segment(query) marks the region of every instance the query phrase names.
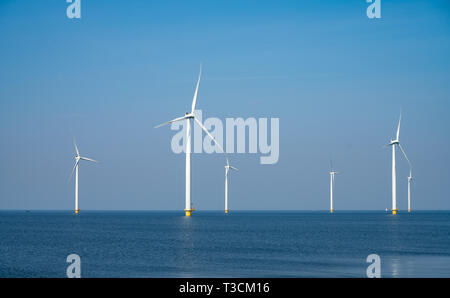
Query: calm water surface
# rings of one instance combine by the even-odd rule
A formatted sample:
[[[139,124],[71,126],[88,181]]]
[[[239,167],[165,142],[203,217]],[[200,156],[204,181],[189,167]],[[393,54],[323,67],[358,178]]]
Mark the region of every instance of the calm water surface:
[[[382,277],[450,277],[450,212],[427,212],[401,213],[395,216],[382,212],[338,212],[331,214],[323,212],[233,212],[227,216],[220,212],[196,212],[192,218],[185,218],[181,212],[113,212],[85,211],[77,215],[71,212],[17,211],[0,211],[0,277],[65,277],[67,265],[66,258],[71,252],[81,256],[82,277],[364,277],[367,268],[366,257],[374,252],[381,257]]]

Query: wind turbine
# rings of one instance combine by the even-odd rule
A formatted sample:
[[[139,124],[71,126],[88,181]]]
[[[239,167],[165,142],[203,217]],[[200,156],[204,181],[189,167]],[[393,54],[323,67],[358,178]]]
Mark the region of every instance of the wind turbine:
[[[154,127],[156,128],[179,121],[186,120],[186,170],[186,178],[185,201],[185,216],[191,216],[191,212],[195,210],[192,208],[191,199],[191,162],[190,164],[191,156],[191,119],[200,126],[213,141],[218,145],[221,150],[225,153],[222,147],[208,131],[198,119],[195,115],[195,109],[202,69],[200,65],[200,71],[193,99],[191,108],[191,112],[186,112],[184,116],[180,117],[174,119],[156,126]]]
[[[75,213],[78,214],[79,212],[79,191],[78,193],[79,185],[78,180],[79,168],[78,170],[80,160],[82,160],[99,163],[98,162],[98,161],[85,157],[80,156],[80,155],[76,142],[74,137],[74,144],[76,152],[75,160],[75,164],[73,168],[72,172],[69,178],[69,181],[72,177],[75,170]]]
[[[334,212],[333,205],[333,195],[334,189],[333,191],[335,180],[335,174],[337,174],[339,173],[333,170],[332,161],[330,161],[330,197],[330,213],[332,213]]]
[[[400,114],[396,135],[396,137],[393,141],[392,138],[390,142],[387,146],[392,146],[392,214],[397,214],[398,208],[397,209],[396,188],[396,158],[395,149],[396,145],[398,146],[403,153],[406,158],[406,155],[399,141],[399,137],[401,120],[402,116],[401,111]]]
[[[411,192],[410,189],[412,178],[412,170],[410,170],[410,175],[408,177],[408,212],[411,212],[411,208],[410,193]]]
[[[226,161],[225,172],[225,213],[227,213],[229,212],[228,205],[228,174],[230,169],[237,171],[239,171],[238,169],[229,165],[229,162],[227,157]]]
[[[399,148],[400,148],[403,154],[409,165],[410,170],[408,178],[408,212],[411,212],[410,195],[410,189],[412,178],[412,165],[405,152],[401,145],[399,143]]]

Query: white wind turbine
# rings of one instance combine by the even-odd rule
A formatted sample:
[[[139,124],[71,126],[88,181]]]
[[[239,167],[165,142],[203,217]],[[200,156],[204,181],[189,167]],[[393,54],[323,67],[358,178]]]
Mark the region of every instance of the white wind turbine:
[[[334,187],[335,179],[335,174],[337,174],[340,172],[336,172],[333,168],[332,163],[332,161],[330,161],[330,197],[330,213],[334,213],[333,202]]]
[[[408,212],[411,212],[411,207],[410,194],[411,190],[410,189],[412,178],[412,171],[410,168],[410,175],[408,177]]]
[[[200,65],[200,71],[194,95],[193,99],[190,113],[186,112],[184,116],[169,121],[156,126],[154,127],[156,128],[179,121],[186,120],[186,158],[186,178],[185,201],[185,216],[191,216],[191,212],[195,210],[192,208],[191,199],[191,168],[190,164],[191,150],[191,119],[193,119],[202,129],[219,147],[223,152],[225,152],[222,147],[214,138],[197,118],[195,115],[195,109],[202,69]]]
[[[409,165],[410,170],[409,175],[407,178],[408,180],[408,212],[411,212],[411,203],[410,199],[411,189],[410,189],[412,178],[412,165],[404,150],[400,144],[399,143],[399,148],[400,148],[403,154]]]
[[[85,157],[80,156],[78,148],[75,139],[74,140],[74,144],[76,152],[75,160],[75,164],[73,168],[72,172],[69,178],[69,181],[72,177],[75,170],[75,213],[78,214],[79,212],[79,195],[78,188],[79,190],[79,185],[78,181],[79,181],[78,177],[79,171],[78,169],[80,160],[95,162],[97,163],[98,161]]]
[[[237,171],[239,171],[238,169],[229,165],[229,162],[227,157],[226,159],[225,174],[225,213],[227,213],[229,212],[228,205],[228,174],[230,169]]]
[[[386,146],[392,146],[392,214],[397,214],[398,208],[397,209],[396,188],[396,161],[395,146],[397,145],[403,153],[405,157],[407,156],[406,155],[399,141],[399,136],[402,114],[400,113],[396,136],[396,139],[390,141],[390,143]],[[406,158],[408,161],[409,162],[410,161]]]

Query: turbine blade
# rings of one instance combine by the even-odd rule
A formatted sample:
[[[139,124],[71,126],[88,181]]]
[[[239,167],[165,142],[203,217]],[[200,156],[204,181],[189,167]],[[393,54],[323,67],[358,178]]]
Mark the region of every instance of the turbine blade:
[[[194,119],[195,121],[209,137],[213,140],[215,144],[217,144],[224,154],[226,155],[226,153],[223,148],[215,139],[203,125],[194,115]]]
[[[74,136],[73,140],[76,151],[77,156],[79,156],[79,150],[76,143],[75,137]]]
[[[93,162],[98,163],[98,161],[96,161],[96,160],[85,157],[80,157],[80,159]]]
[[[403,148],[400,143],[398,145],[400,149],[408,163],[410,167],[410,173],[412,170],[412,165],[405,152]]]
[[[200,70],[196,87],[192,103],[191,112],[192,113],[194,113],[197,99],[198,92],[199,86],[202,70],[202,66],[200,63]]]
[[[160,124],[154,127],[154,128],[158,128],[164,126],[168,124],[172,124],[171,123],[183,120],[187,118],[187,116],[181,116],[183,117],[176,118],[167,122]]]
[[[79,162],[79,160],[77,160],[72,170],[71,174],[68,179],[69,182],[73,176],[73,172],[74,174],[75,169]]]
[[[396,139],[398,142],[399,138],[399,135],[401,122],[402,116],[401,112],[400,111],[400,116],[397,129]]]
[[[232,166],[229,166],[230,168],[236,171],[238,171],[240,170]]]

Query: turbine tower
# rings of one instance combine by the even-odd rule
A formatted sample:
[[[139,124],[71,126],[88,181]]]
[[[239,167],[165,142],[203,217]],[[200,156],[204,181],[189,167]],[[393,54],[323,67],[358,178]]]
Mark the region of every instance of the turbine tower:
[[[410,189],[412,178],[412,172],[410,169],[410,175],[408,177],[408,212],[411,212],[411,207],[410,194],[411,190]]]
[[[98,161],[85,157],[80,156],[78,148],[74,137],[74,144],[76,152],[75,159],[75,164],[70,175],[69,179],[69,181],[72,177],[75,170],[75,213],[78,214],[79,212],[79,177],[78,179],[79,171],[79,164],[80,160],[82,160],[99,163],[98,162]]]
[[[226,215],[229,211],[228,206],[228,174],[230,169],[237,171],[238,171],[238,169],[229,165],[229,162],[227,157],[226,159],[225,174],[225,211]]]
[[[195,109],[202,69],[200,65],[200,71],[193,99],[191,108],[191,112],[186,112],[184,116],[174,119],[156,126],[154,127],[156,128],[179,121],[186,120],[186,178],[185,201],[185,216],[191,216],[192,211],[194,211],[191,202],[191,138],[191,119],[200,126],[205,133],[218,145],[221,150],[225,153],[222,147],[208,131],[198,119],[195,115]]]
[[[403,153],[405,157],[407,156],[406,155],[399,141],[399,137],[401,120],[402,116],[402,115],[400,111],[400,115],[395,139],[390,141],[390,143],[386,146],[392,146],[392,214],[397,214],[398,208],[397,208],[396,187],[396,154],[395,149],[397,145]],[[406,158],[408,161],[409,162],[410,161]]]
[[[332,213],[334,212],[333,203],[333,196],[334,188],[335,178],[335,174],[337,174],[339,173],[333,170],[332,162],[330,161],[330,197],[330,213]]]

